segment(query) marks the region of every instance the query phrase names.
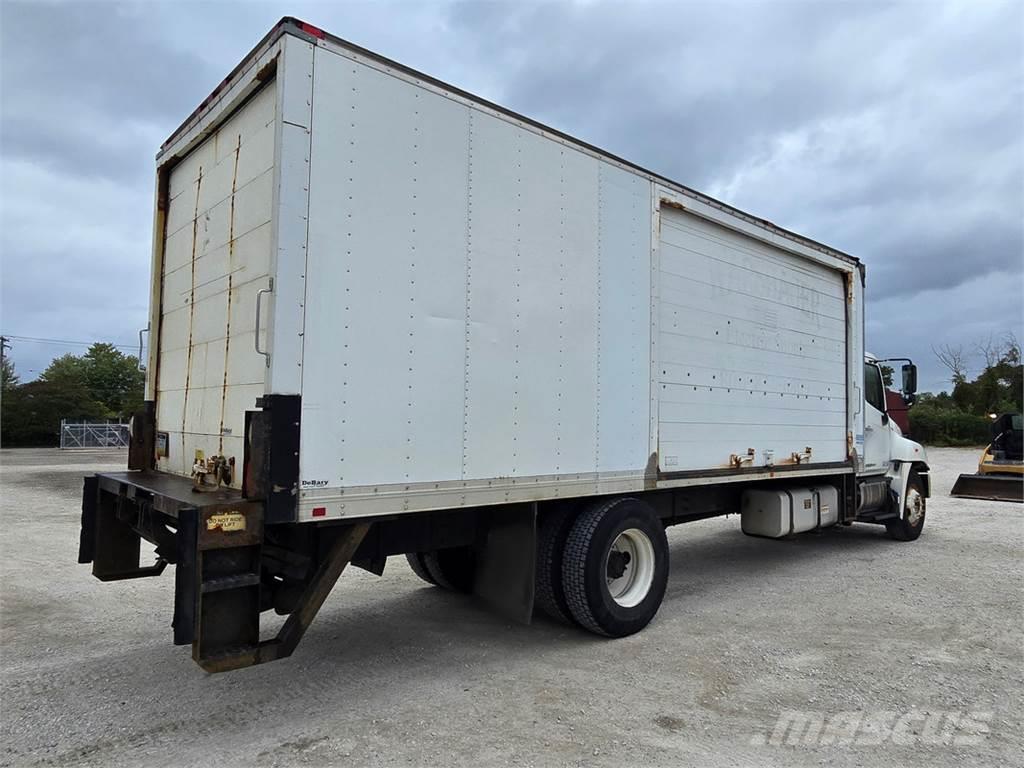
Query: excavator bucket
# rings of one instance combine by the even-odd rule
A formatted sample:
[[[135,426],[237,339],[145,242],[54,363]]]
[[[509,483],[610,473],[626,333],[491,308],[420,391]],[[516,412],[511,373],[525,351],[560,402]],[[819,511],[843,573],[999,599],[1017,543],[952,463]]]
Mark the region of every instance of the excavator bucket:
[[[1024,502],[1024,477],[1009,475],[977,474],[961,474],[952,488],[950,495],[955,497],[1016,502]]]

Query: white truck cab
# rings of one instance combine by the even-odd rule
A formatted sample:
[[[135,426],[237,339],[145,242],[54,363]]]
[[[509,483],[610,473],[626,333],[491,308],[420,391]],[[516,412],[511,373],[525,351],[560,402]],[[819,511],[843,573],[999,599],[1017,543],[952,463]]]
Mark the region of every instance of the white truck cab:
[[[866,352],[864,367],[864,420],[863,469],[858,474],[858,517],[885,524],[891,534],[900,539],[918,538],[924,522],[924,500],[929,494],[929,471],[924,446],[903,436],[899,428],[887,415],[884,381],[881,366],[882,362],[903,362],[901,391],[908,404],[912,403],[916,392],[917,367],[909,360],[899,359],[880,360]]]

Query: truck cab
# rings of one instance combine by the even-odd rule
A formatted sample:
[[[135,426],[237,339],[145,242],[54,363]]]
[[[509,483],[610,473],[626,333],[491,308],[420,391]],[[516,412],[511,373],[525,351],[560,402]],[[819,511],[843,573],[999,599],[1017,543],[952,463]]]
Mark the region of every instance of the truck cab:
[[[858,520],[883,523],[894,537],[902,539],[917,538],[924,524],[924,501],[929,495],[929,476],[926,452],[923,446],[905,437],[887,411],[885,387],[881,363],[901,362],[901,389],[904,401],[909,405],[913,402],[917,385],[917,368],[909,359],[879,359],[867,352],[864,363],[864,425],[862,465],[858,475]]]

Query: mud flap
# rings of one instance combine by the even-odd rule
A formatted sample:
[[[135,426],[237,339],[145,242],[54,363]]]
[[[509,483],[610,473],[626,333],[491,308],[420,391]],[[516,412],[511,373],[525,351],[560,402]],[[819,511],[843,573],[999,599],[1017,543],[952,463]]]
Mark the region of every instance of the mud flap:
[[[536,502],[507,506],[493,511],[485,538],[477,552],[477,568],[474,583],[474,594],[501,616],[527,625],[531,622],[534,598],[536,557],[536,529],[537,507]]]

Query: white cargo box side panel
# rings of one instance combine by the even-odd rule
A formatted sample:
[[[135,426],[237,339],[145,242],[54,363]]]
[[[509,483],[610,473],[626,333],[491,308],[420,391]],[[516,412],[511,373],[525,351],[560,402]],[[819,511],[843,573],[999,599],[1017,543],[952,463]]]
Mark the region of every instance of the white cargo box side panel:
[[[324,49],[316,49],[306,315],[303,357],[300,515],[307,518],[311,505],[328,505],[328,516],[353,513],[362,497],[391,496],[380,512],[557,496],[565,481],[597,489],[603,475],[620,474],[640,482],[649,457],[650,182],[505,118]]]
[[[463,447],[465,319],[466,199],[468,109],[448,100],[423,98],[414,87],[318,49],[315,70],[307,298],[304,345],[300,474],[304,487],[363,484],[460,477]]]
[[[170,171],[163,257],[156,388],[157,430],[168,434],[166,454],[157,457],[158,470],[189,476],[197,451],[234,457],[240,470],[243,453],[244,414],[264,392],[265,362],[254,349],[255,292],[267,285],[271,256],[276,107],[276,83],[266,85]]]
[[[753,459],[746,466],[794,464],[793,454],[810,463],[844,462],[847,458],[847,311],[843,273],[741,234],[687,212],[664,207],[660,215],[658,343],[658,411],[661,472],[670,473],[729,467],[731,455],[745,456],[753,448]]]
[[[600,168],[599,190],[598,287],[599,293],[597,379],[597,469],[601,474],[637,467],[637,456],[648,457],[650,452],[651,372],[651,184],[647,179],[602,161]]]

